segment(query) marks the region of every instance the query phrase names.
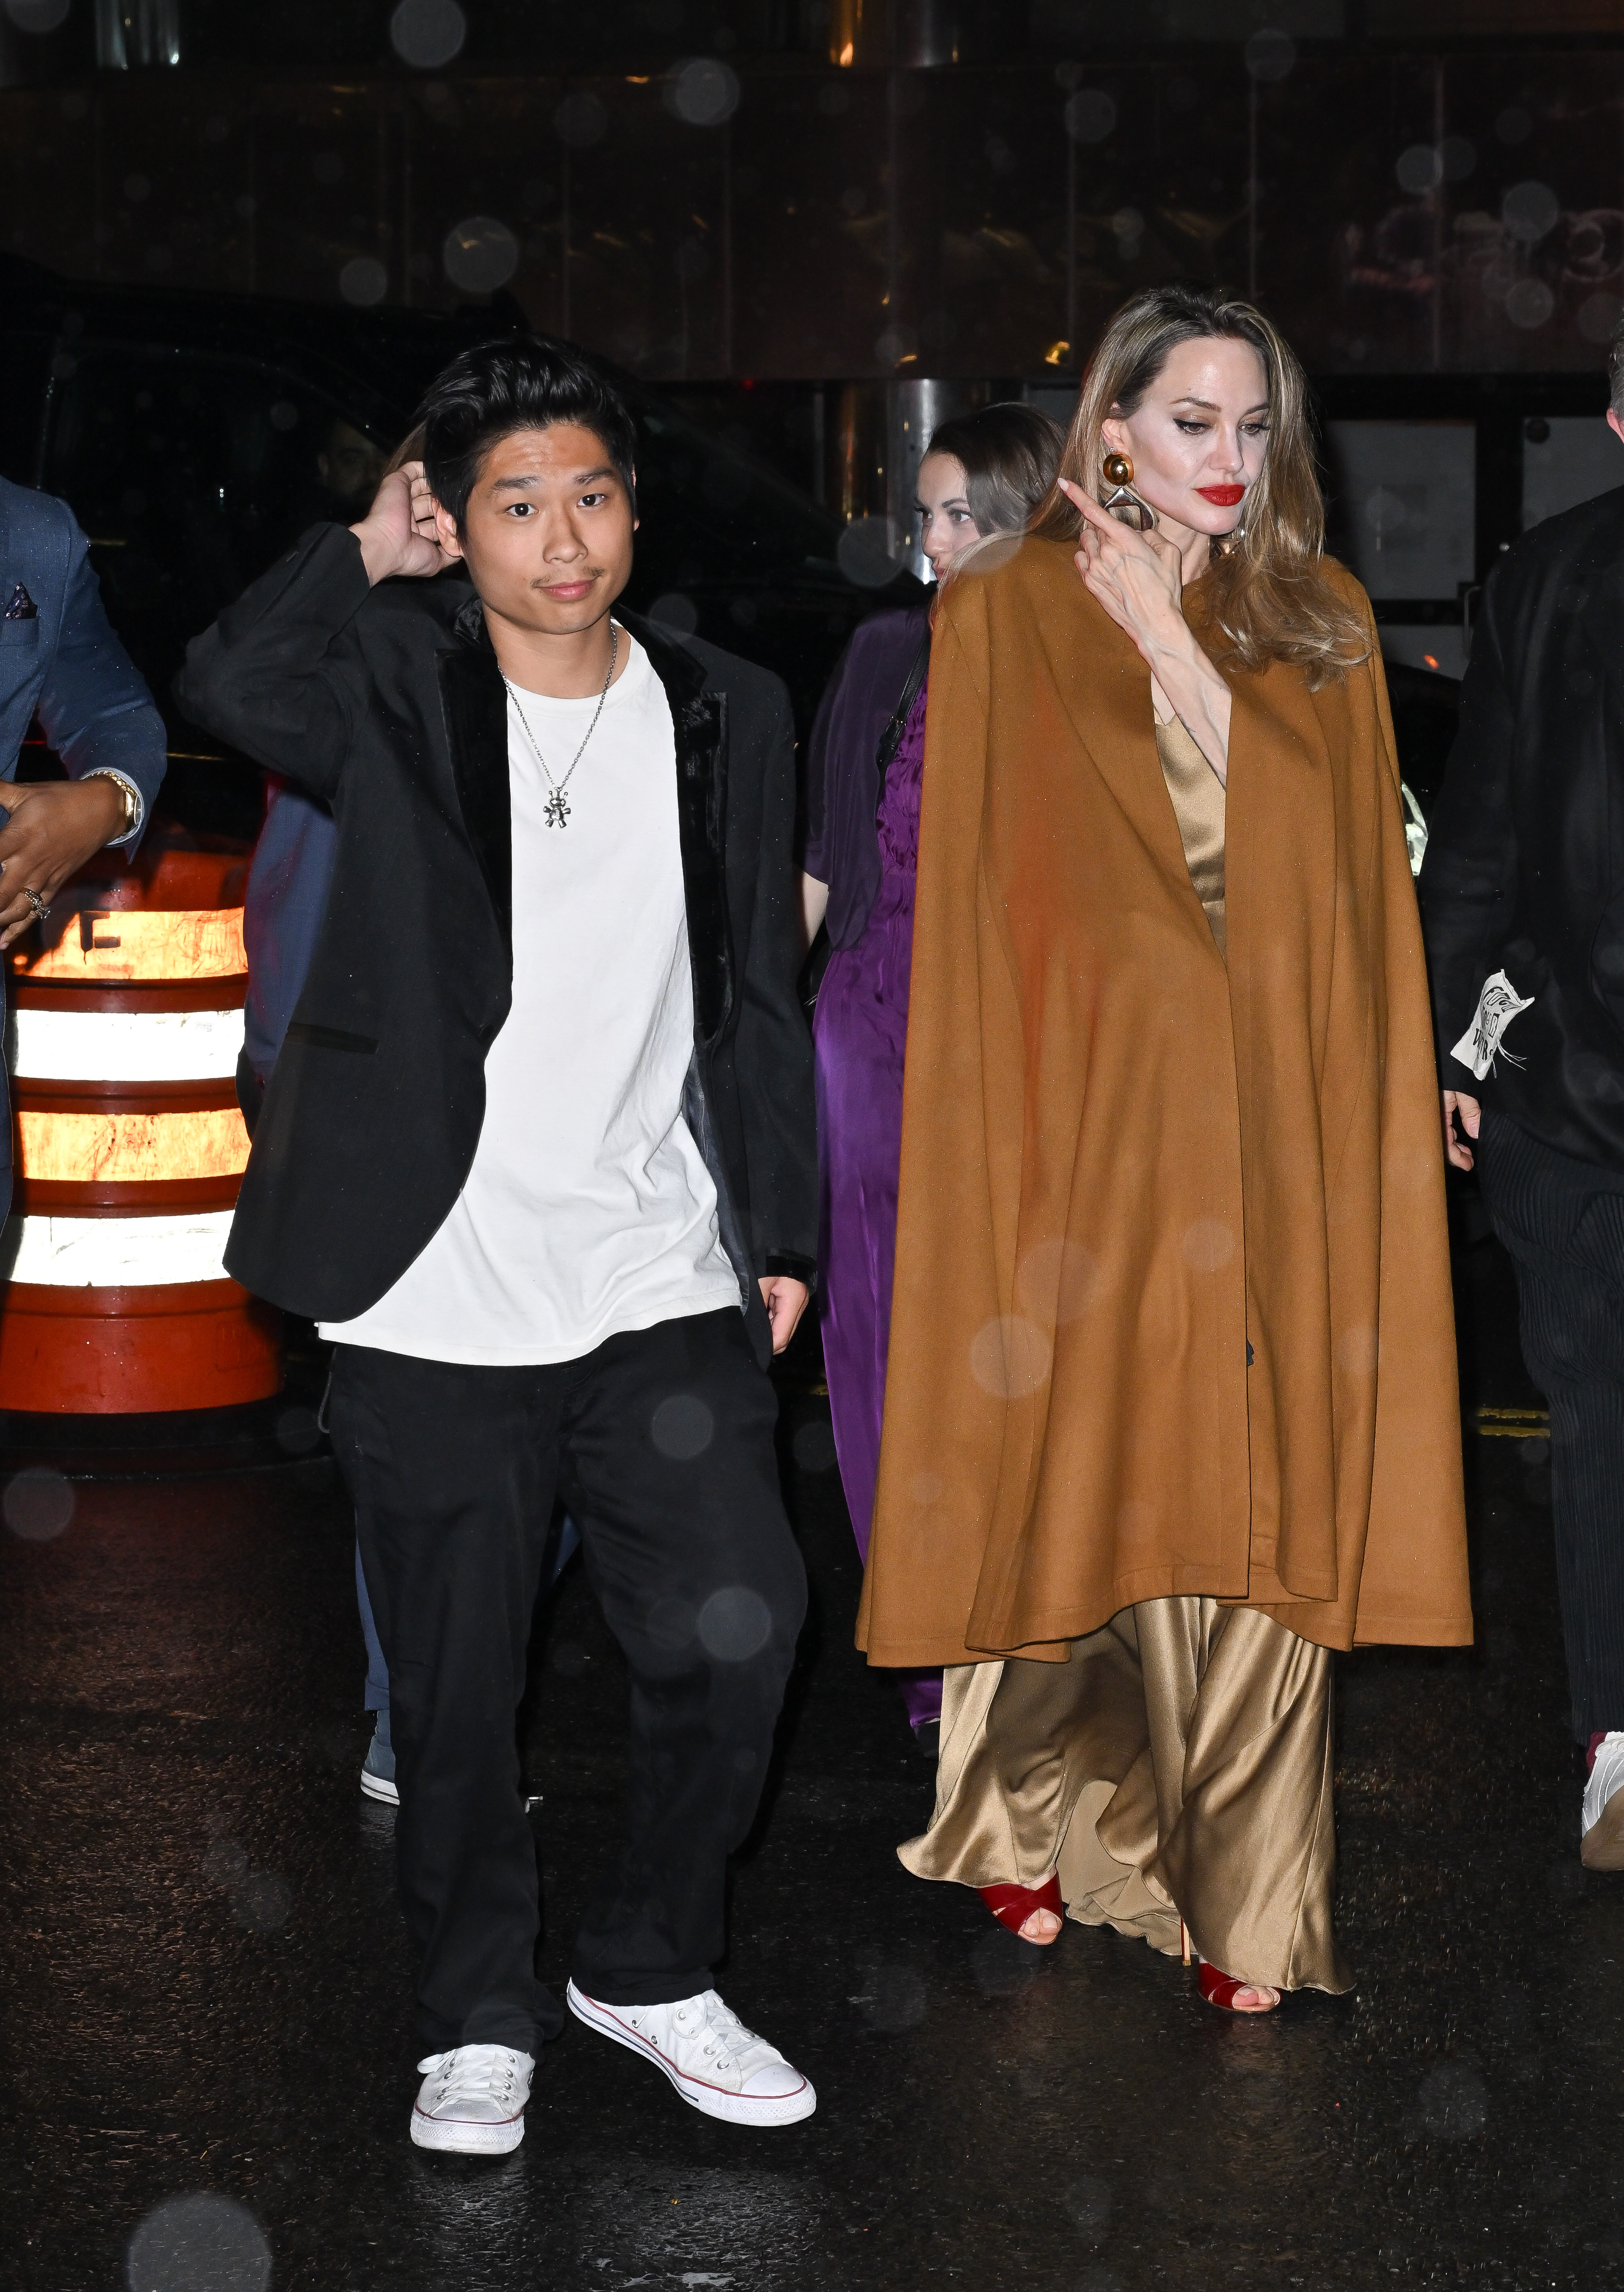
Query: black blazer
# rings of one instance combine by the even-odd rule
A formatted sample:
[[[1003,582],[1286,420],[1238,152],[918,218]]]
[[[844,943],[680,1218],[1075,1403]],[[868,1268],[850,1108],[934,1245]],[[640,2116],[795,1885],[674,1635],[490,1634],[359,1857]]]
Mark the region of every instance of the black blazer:
[[[1442,1085],[1479,1097],[1556,1150],[1599,1165],[1624,1165],[1624,488],[1541,523],[1514,545],[1485,585],[1462,694],[1460,727],[1434,813],[1419,886]],[[1480,1083],[1450,1052],[1472,1021],[1484,979],[1503,969],[1519,995],[1535,999],[1508,1024],[1493,1074]]]
[[[346,1320],[376,1302],[419,1254],[451,1209],[469,1174],[484,1116],[484,1059],[512,1004],[512,859],[505,692],[476,595],[461,574],[368,585],[358,543],[349,530],[324,525],[308,535],[190,647],[176,697],[197,722],[329,803],[339,830],[331,892],[310,971],[259,1118],[225,1263],[255,1293],[312,1319]],[[816,1251],[817,1182],[811,1042],[795,989],[800,932],[792,854],[795,792],[792,717],[786,688],[764,670],[624,616],[667,689],[675,728],[680,835],[694,993],[694,1047],[683,1109],[717,1188],[722,1232],[759,1358],[772,1350],[755,1277],[778,1271],[810,1280]]]

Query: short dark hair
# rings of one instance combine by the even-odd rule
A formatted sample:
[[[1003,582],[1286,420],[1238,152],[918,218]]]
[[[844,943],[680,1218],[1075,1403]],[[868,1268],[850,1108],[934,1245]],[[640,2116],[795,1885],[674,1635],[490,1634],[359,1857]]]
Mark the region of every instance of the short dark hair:
[[[1053,488],[1065,434],[1049,416],[1030,404],[1010,401],[998,403],[943,423],[933,432],[925,453],[947,456],[957,460],[966,472],[967,504],[981,535],[1020,533]]]
[[[426,477],[435,498],[462,532],[468,502],[483,459],[494,445],[517,432],[571,423],[597,435],[634,506],[635,424],[622,399],[599,372],[571,345],[537,335],[515,335],[481,343],[460,354],[434,379],[418,408]]]

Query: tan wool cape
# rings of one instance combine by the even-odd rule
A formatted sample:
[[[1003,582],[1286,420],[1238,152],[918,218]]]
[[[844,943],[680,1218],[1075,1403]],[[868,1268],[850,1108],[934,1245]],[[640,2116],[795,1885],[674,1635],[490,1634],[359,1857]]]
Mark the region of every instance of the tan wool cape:
[[[1030,539],[991,569],[960,573],[940,605],[930,674],[887,1397],[874,1522],[857,1639],[877,1666],[957,1665],[1012,1652],[1053,1658],[1134,1602],[1192,1593],[1248,1603],[1318,1645],[1471,1641],[1440,1115],[1422,949],[1380,656],[1312,690],[1297,667],[1233,674],[1225,835],[1227,968],[1191,881],[1154,736],[1148,666],[1085,588],[1065,545]]]

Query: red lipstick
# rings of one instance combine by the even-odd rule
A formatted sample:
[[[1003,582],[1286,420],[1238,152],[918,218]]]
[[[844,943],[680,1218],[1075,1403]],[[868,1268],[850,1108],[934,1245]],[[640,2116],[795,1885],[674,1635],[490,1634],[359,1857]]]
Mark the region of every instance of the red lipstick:
[[[1242,500],[1246,488],[1242,484],[1221,484],[1197,488],[1199,494],[1216,506],[1226,508],[1235,506]]]

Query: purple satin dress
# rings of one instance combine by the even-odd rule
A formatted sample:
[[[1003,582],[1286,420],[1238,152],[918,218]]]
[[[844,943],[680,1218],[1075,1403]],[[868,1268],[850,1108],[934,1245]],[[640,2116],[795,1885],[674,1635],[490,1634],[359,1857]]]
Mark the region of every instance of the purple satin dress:
[[[814,1021],[821,1194],[820,1277],[822,1341],[834,1433],[844,1489],[860,1552],[866,1562],[876,1490],[893,1293],[902,1105],[926,695],[920,688],[887,776],[878,818],[881,880],[868,922],[855,945],[832,952],[820,988]],[[909,1721],[915,1725],[941,1715],[940,1674],[901,1674]]]

